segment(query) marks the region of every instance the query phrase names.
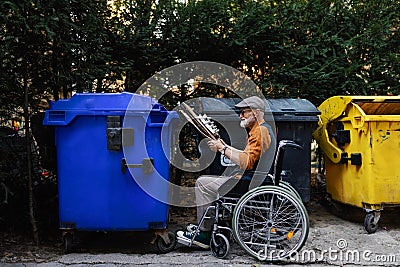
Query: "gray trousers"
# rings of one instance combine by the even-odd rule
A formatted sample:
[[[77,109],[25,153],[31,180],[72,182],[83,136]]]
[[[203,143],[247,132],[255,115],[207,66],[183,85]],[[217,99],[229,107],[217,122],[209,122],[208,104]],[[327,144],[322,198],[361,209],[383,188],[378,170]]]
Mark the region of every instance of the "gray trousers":
[[[199,177],[196,181],[195,192],[197,208],[197,220],[199,224],[202,217],[207,208],[211,205],[213,201],[217,200],[221,196],[222,196],[228,192],[230,188],[232,188],[238,180],[234,178],[227,176],[204,175]],[[212,230],[212,219],[205,219],[202,225],[200,225],[200,230],[204,231],[208,231]],[[211,211],[208,215],[212,215]]]

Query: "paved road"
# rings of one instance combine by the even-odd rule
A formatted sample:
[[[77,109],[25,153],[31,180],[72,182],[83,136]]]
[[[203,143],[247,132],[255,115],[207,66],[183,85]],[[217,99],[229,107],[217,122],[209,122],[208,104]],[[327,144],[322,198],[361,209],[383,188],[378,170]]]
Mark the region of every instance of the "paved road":
[[[318,204],[313,203],[308,207],[311,225],[308,241],[297,258],[279,263],[279,265],[294,266],[400,266],[400,217],[398,211],[382,215],[381,228],[374,234],[366,234],[362,223],[344,220],[330,213],[323,207]],[[44,261],[36,259],[27,260],[11,263],[4,258],[0,260],[0,266],[10,267],[29,266],[61,266],[118,266],[150,266],[154,267],[163,266],[208,266],[212,267],[223,266],[272,266],[249,257],[236,244],[232,244],[232,249],[227,259],[221,260],[212,256],[210,251],[197,250],[180,246],[173,252],[165,254],[158,254],[155,249],[150,243],[150,238],[144,234],[136,234],[132,235],[120,233],[115,236],[101,235],[89,238],[80,245],[80,249],[75,253],[67,254],[59,253]]]

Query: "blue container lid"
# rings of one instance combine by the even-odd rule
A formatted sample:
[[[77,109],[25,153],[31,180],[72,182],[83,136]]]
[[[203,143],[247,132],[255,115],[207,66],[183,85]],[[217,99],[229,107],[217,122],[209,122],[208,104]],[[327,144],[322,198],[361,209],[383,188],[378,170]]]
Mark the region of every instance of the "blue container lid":
[[[132,114],[148,113],[150,111],[154,111],[167,112],[165,108],[150,97],[127,92],[121,93],[77,93],[68,99],[59,100],[50,104],[50,109],[46,111],[45,117],[43,121],[43,125],[52,125],[57,126],[68,125],[76,116],[89,115],[124,115],[129,107],[129,113]]]

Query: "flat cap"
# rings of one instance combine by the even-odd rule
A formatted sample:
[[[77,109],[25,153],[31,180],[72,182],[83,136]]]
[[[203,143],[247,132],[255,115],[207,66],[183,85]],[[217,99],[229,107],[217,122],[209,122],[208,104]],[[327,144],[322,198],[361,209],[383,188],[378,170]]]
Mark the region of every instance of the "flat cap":
[[[263,111],[265,111],[266,107],[265,101],[259,97],[255,96],[251,96],[242,100],[242,101],[235,105],[235,107],[240,108],[245,108],[247,107],[253,109],[259,109]]]

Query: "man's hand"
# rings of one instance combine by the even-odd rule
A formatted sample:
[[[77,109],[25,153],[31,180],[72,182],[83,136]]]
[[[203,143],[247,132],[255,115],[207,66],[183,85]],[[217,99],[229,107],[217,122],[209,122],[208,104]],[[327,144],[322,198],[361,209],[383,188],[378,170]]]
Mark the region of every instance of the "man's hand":
[[[209,140],[207,143],[210,149],[215,152],[220,151],[226,146],[225,142],[221,139],[216,139],[218,140]]]

